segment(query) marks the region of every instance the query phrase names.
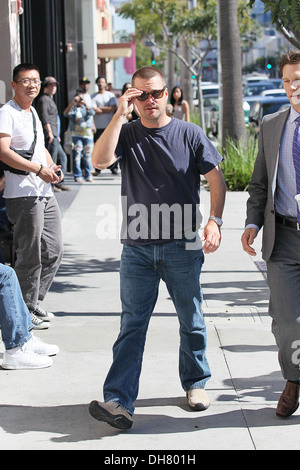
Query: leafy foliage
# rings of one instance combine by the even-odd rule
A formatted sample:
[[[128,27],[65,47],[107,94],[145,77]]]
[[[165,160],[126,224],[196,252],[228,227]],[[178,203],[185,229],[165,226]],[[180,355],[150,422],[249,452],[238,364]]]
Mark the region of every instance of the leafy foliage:
[[[265,12],[271,12],[271,17],[272,23],[277,26],[277,28],[295,47],[300,48],[300,4],[299,0],[262,0],[264,4],[265,8]],[[248,0],[251,8],[256,0]]]
[[[258,146],[257,139],[250,137],[246,145],[238,141],[228,138],[226,140],[225,149],[218,149],[224,158],[223,162],[220,164],[228,190],[235,191],[247,191],[253,171],[254,165],[256,159]]]

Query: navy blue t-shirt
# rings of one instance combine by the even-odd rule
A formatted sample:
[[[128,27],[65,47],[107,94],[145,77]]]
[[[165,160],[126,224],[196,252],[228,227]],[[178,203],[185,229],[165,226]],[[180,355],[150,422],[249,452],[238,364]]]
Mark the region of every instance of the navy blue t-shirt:
[[[196,215],[199,211],[200,197],[200,174],[204,175],[217,166],[222,160],[221,156],[199,126],[173,118],[167,125],[159,128],[147,128],[143,126],[140,119],[123,125],[115,152],[120,164],[122,175],[122,185],[121,189],[123,210],[123,224],[121,238],[122,243],[135,244],[163,243],[183,236],[183,232],[194,231],[199,228],[199,219]]]

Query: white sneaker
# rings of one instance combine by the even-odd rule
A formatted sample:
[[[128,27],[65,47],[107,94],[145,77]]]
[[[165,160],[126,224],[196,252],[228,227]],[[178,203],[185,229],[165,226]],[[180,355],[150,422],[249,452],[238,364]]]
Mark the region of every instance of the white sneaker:
[[[51,356],[55,355],[59,353],[59,347],[55,345],[46,343],[44,341],[37,337],[32,334],[32,335],[31,339],[27,342],[25,346],[32,351],[37,354],[44,356]]]
[[[26,348],[26,344],[24,346],[5,351],[4,353],[2,367],[4,369],[14,370],[25,369],[38,369],[43,368],[50,367],[53,363],[52,359],[47,356],[42,356],[37,354],[29,349]]]

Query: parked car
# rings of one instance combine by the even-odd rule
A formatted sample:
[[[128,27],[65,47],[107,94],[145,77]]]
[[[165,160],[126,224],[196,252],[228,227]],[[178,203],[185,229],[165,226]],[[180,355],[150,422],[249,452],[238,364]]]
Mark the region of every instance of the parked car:
[[[269,77],[265,74],[254,72],[254,73],[246,75],[245,74],[242,78],[242,81],[244,86],[247,86],[248,83],[255,83],[263,81],[268,81],[269,79]]]
[[[281,96],[286,96],[286,93],[284,89],[276,88],[274,89],[270,89],[264,90],[259,94],[262,96],[276,96],[274,97]]]
[[[258,97],[258,100],[254,101],[251,108],[249,115],[249,125],[254,131],[257,137],[259,132],[262,119],[265,115],[274,113],[291,105],[287,96],[280,96],[278,97]]]
[[[219,93],[219,85],[215,83],[210,83],[212,84],[203,84],[201,87],[202,92],[203,100],[207,97],[212,97],[210,96],[218,97]],[[198,92],[197,88],[193,88],[193,102],[194,106],[198,106],[199,102],[198,96]]]
[[[260,100],[264,98],[260,95],[255,95],[251,96],[243,97],[243,105],[245,121],[246,125],[249,121],[249,115],[252,107],[255,102]]]
[[[283,88],[283,83],[282,79],[278,78],[279,79],[275,79],[272,78],[269,80],[273,83],[275,87],[279,89]]]
[[[252,83],[248,83],[245,89],[244,90],[244,96],[247,96],[258,95],[263,91],[269,89],[274,89],[274,85],[269,81],[260,81],[262,82]]]

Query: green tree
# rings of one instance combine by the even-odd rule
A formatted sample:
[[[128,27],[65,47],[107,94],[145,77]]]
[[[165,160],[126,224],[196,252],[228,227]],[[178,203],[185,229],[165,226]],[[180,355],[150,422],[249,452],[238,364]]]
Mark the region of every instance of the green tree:
[[[242,90],[242,74],[241,55],[240,36],[238,23],[237,0],[218,0],[219,16],[219,51],[221,59],[222,81],[222,90],[223,100],[221,108],[222,112],[221,121],[221,136],[222,144],[225,148],[225,142],[228,137],[239,140],[245,136],[246,130],[244,118]]]
[[[186,0],[132,0],[122,5],[120,9],[119,13],[126,18],[131,18],[135,20],[136,28],[144,38],[162,51],[173,53],[195,78],[197,84],[199,100],[199,107],[200,125],[205,129],[203,104],[201,88],[202,71],[204,60],[211,48],[214,40],[216,40],[217,25],[216,10],[216,0],[198,0],[196,8],[189,10]],[[181,41],[185,45],[188,52],[187,56],[182,55],[176,45],[177,41]],[[206,45],[205,49],[200,47],[200,41],[205,41]]]
[[[195,78],[197,85],[199,100],[199,117],[201,126],[205,131],[204,113],[201,86],[202,70],[205,59],[217,39],[217,0],[198,0],[195,8],[189,9],[187,0],[130,0],[121,6],[119,13],[126,18],[131,18],[135,20],[137,36],[144,39],[157,47],[162,51],[169,51],[177,57],[182,65],[186,67]],[[244,36],[254,35],[256,23],[252,20],[247,0],[237,0],[237,7],[231,8],[226,12],[226,6],[227,0],[225,0],[223,13],[224,19],[228,12],[234,14],[235,22],[239,28],[235,28],[235,36],[227,35],[224,29],[224,47],[229,45],[229,36],[238,46],[234,49],[237,58],[241,56],[239,37],[239,32]],[[239,104],[236,98],[223,110],[232,118],[229,123],[225,118],[226,132],[231,136],[241,136],[240,128],[244,126],[244,119],[240,111],[242,104],[242,98]],[[186,54],[181,54],[181,50],[177,46],[178,42],[185,45]],[[236,77],[240,74],[241,66],[232,62],[235,71],[239,68]],[[241,78],[239,86],[234,78],[235,89],[242,89]],[[239,121],[237,130],[232,127]]]
[[[272,22],[280,33],[296,48],[300,49],[300,4],[299,0],[262,0],[265,6],[265,12],[270,12],[271,14]],[[248,0],[251,8],[256,0]]]

